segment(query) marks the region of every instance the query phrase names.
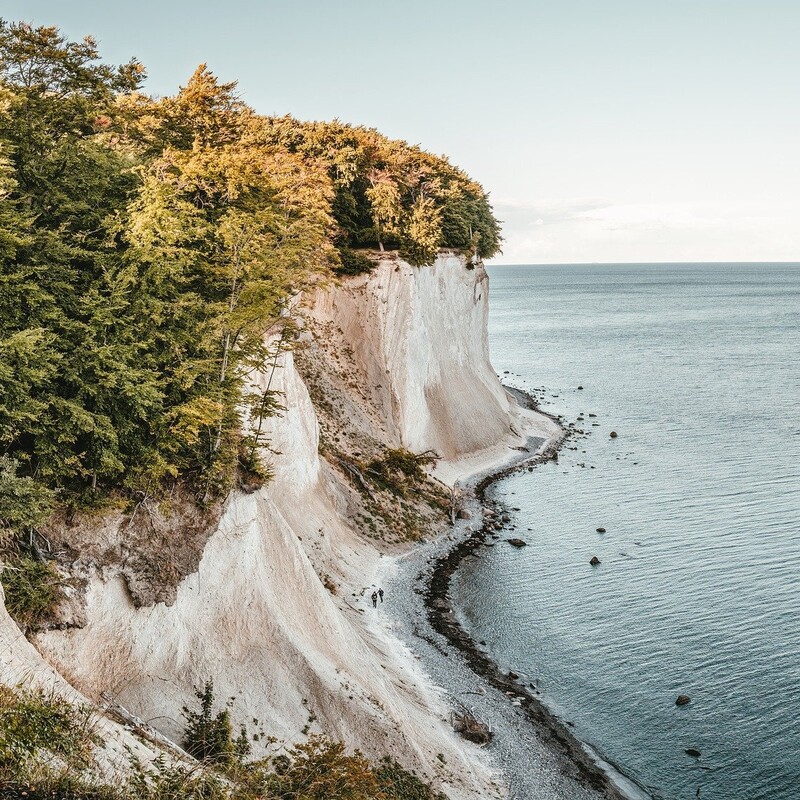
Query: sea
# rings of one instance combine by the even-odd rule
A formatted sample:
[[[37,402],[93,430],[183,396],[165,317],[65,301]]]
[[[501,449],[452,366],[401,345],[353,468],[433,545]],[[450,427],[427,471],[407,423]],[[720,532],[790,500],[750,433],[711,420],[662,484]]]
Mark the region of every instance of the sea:
[[[502,542],[461,564],[451,589],[460,621],[500,664],[524,676],[581,740],[655,798],[690,800],[797,800],[800,791],[800,264],[612,264],[490,267],[490,345],[492,362],[505,383],[536,395],[544,412],[559,416],[572,432],[556,460],[495,482],[489,494],[510,509],[511,521],[503,537],[522,537],[529,546],[519,550]],[[690,703],[676,706],[678,695],[688,695]]]

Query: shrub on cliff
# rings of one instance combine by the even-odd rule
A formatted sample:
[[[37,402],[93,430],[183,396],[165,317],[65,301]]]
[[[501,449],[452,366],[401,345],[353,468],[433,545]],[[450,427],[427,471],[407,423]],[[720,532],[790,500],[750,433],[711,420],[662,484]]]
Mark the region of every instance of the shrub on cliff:
[[[408,484],[423,481],[427,478],[424,467],[436,462],[437,457],[432,451],[416,454],[404,448],[390,448],[385,450],[382,456],[371,461],[364,472],[383,487],[403,493],[406,489]]]
[[[334,271],[340,275],[355,275],[368,273],[374,270],[375,266],[375,262],[364,254],[352,249],[343,247],[338,250],[340,263],[334,267]]]
[[[413,771],[408,771],[392,758],[385,756],[376,770],[376,777],[382,792],[388,800],[446,800],[446,795],[434,791],[431,786],[418,777]]]
[[[195,688],[195,695],[200,704],[199,711],[194,711],[185,706],[182,711],[186,722],[183,745],[188,753],[201,761],[208,762],[221,767],[230,767],[246,758],[250,752],[250,747],[245,729],[242,728],[238,737],[234,738],[229,709],[225,708],[221,711],[214,713],[215,702],[213,680],[205,681],[203,688]]]
[[[62,763],[79,771],[91,764],[93,746],[98,743],[92,731],[92,718],[89,710],[72,704],[54,695],[49,695],[39,690],[15,689],[0,685],[0,780],[18,779],[25,775],[38,764],[56,758]]]
[[[39,630],[43,623],[51,618],[62,596],[61,579],[52,563],[38,561],[26,555],[6,559],[0,578],[5,596],[5,605],[8,612],[24,632]]]

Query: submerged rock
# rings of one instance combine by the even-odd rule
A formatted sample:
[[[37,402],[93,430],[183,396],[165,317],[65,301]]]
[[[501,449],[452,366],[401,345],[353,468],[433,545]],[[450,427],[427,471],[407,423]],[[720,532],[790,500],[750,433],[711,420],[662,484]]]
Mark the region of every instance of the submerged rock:
[[[688,695],[682,694],[677,697],[675,704],[677,706],[681,706],[689,704],[691,701],[691,699]]]
[[[698,750],[694,748],[688,748],[684,750],[686,754],[692,757],[697,758],[701,757],[701,751]]]
[[[521,539],[517,538],[511,538],[507,539],[508,543],[517,548],[521,548],[527,546],[527,542]]]

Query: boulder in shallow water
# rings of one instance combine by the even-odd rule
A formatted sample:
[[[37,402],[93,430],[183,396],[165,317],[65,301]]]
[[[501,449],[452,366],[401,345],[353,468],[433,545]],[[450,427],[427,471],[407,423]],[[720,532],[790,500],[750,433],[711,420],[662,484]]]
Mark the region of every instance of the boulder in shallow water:
[[[590,560],[590,565],[595,566],[600,565],[601,563],[600,559],[596,556],[592,556]]]
[[[527,546],[527,542],[519,538],[510,538],[506,540],[508,543],[517,548],[521,548]]]
[[[694,748],[688,748],[684,750],[686,754],[694,758],[701,758],[701,751]]]
[[[610,435],[610,438],[617,438],[618,436],[617,432],[615,431],[611,431],[609,435]]]
[[[598,527],[597,529],[596,527],[596,532],[601,533],[605,533],[606,531],[607,530],[603,527]]]
[[[688,695],[682,694],[677,697],[675,704],[677,706],[683,706],[688,704],[691,702],[691,698]]]

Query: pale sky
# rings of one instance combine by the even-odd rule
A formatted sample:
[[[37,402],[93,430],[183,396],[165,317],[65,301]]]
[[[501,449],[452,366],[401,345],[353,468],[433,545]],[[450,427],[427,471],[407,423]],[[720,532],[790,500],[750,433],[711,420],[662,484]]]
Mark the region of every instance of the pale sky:
[[[800,0],[226,0],[139,0],[133,3],[92,0],[1,0],[2,18],[58,25],[72,38],[95,35],[107,60],[122,61],[136,55],[149,69],[148,91],[172,94],[202,61],[224,80],[238,80],[243,99],[261,113],[290,113],[302,119],[339,119],[371,126],[447,156],[485,186],[504,225],[504,253],[492,263],[800,260]]]

